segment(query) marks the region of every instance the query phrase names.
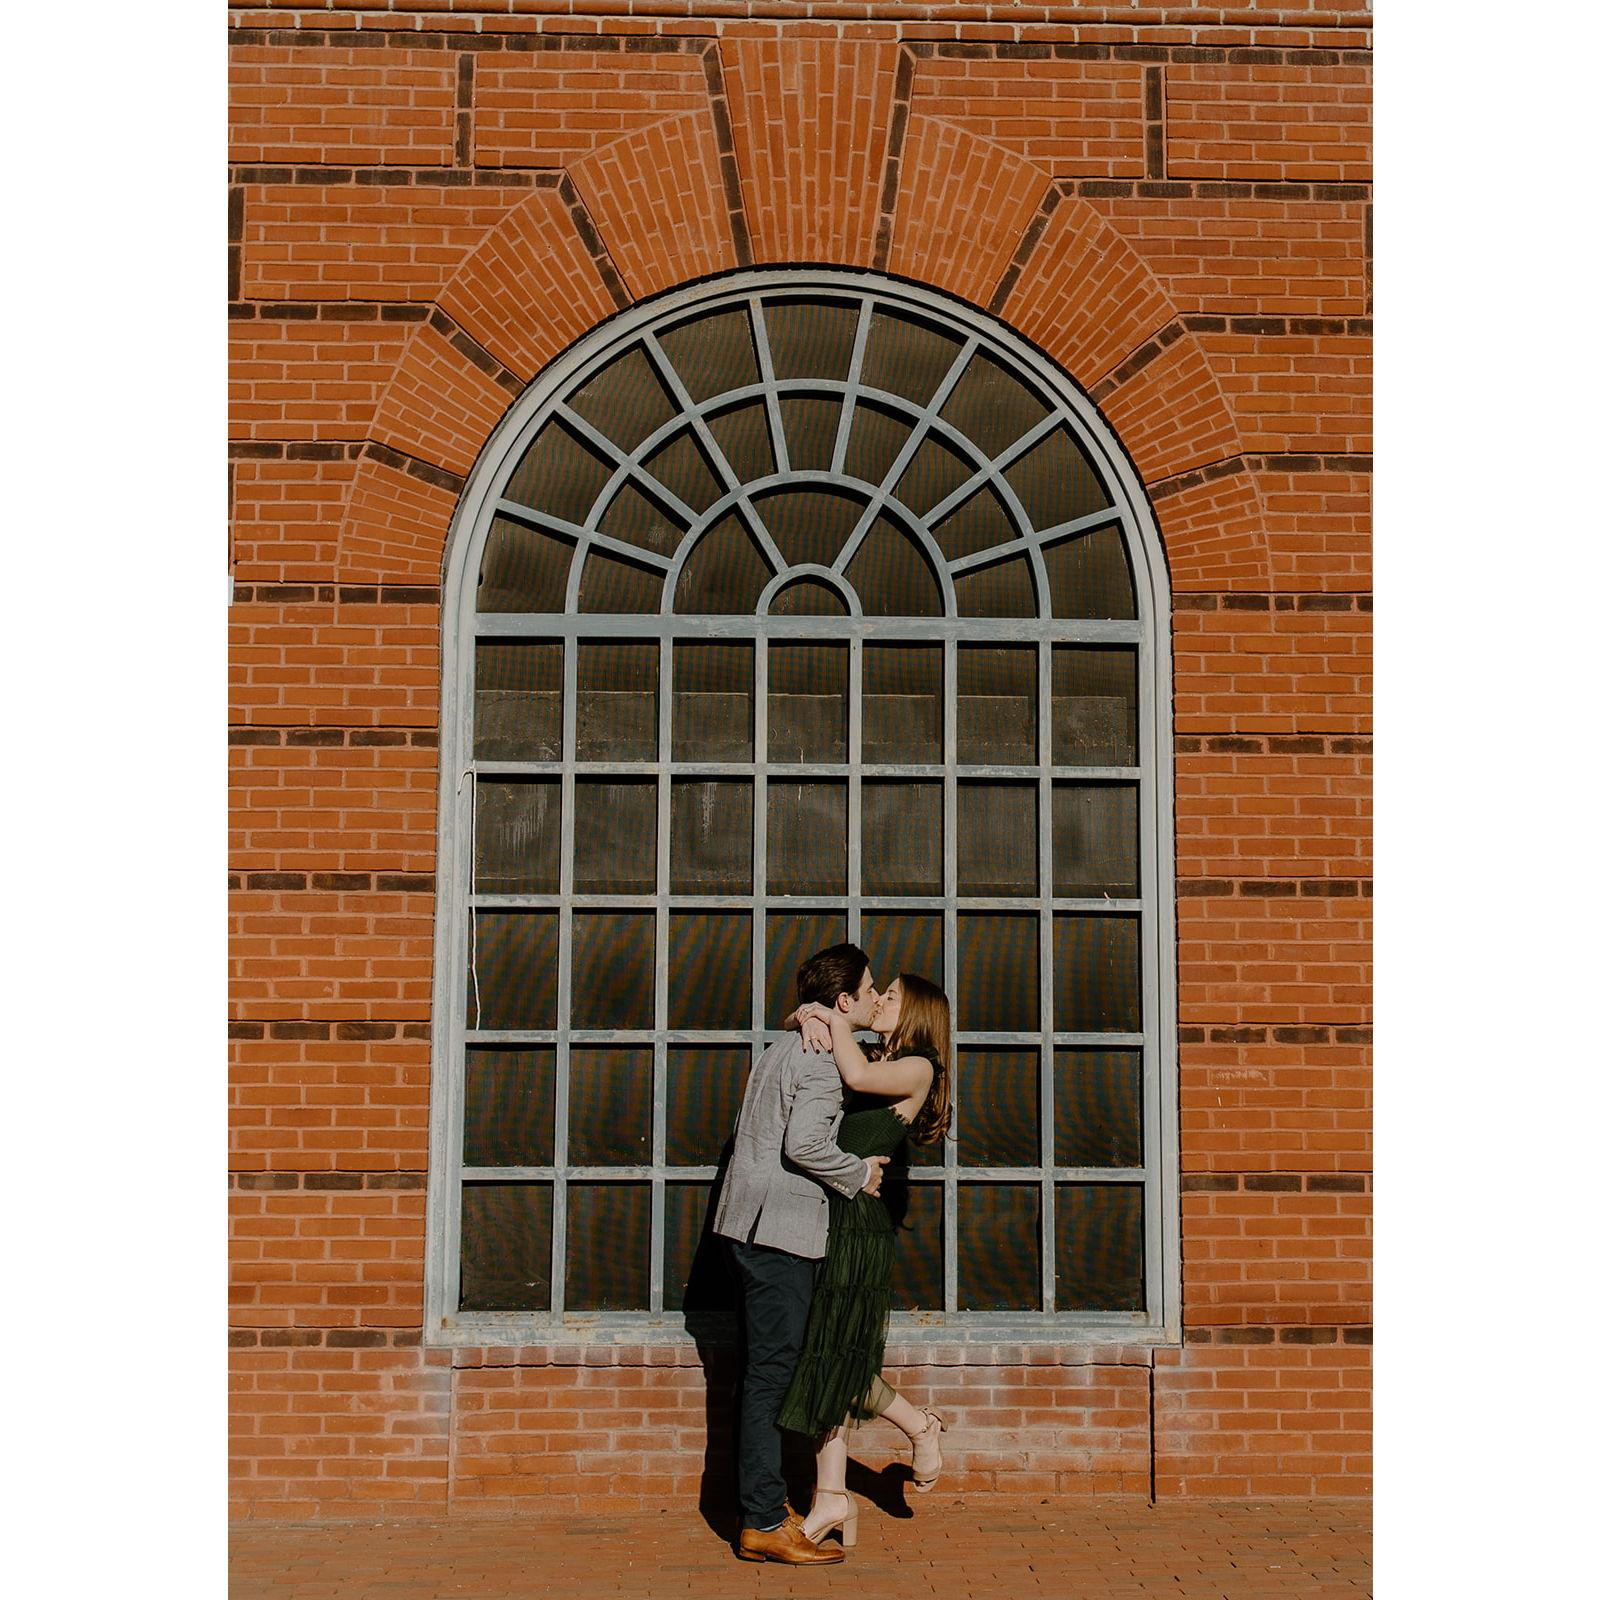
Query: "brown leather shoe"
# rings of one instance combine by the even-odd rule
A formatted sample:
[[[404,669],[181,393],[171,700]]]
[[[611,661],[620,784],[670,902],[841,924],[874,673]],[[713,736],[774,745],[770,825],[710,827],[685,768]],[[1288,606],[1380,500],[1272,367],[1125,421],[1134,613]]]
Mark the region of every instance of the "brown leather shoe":
[[[750,1561],[769,1561],[794,1565],[838,1563],[844,1559],[843,1549],[825,1549],[812,1542],[803,1532],[801,1519],[791,1511],[779,1528],[765,1532],[753,1529],[741,1529],[735,1554],[739,1559]]]

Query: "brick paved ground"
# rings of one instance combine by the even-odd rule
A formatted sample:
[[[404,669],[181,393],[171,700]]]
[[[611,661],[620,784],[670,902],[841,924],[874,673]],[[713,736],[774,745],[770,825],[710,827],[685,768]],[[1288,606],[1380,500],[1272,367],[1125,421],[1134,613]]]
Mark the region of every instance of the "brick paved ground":
[[[1371,1512],[1365,1501],[1165,1502],[1151,1508],[1139,1500],[951,1501],[889,1511],[863,1504],[858,1547],[842,1566],[804,1570],[736,1562],[723,1539],[696,1512],[674,1509],[641,1520],[595,1515],[565,1525],[547,1520],[466,1518],[393,1522],[296,1524],[241,1523],[233,1528],[230,1600],[517,1600],[548,1595],[573,1600],[713,1600],[725,1596],[847,1595],[873,1598],[923,1592],[944,1600],[1008,1600],[1012,1596],[1073,1600],[1138,1600],[1151,1595],[1219,1600],[1371,1595]]]

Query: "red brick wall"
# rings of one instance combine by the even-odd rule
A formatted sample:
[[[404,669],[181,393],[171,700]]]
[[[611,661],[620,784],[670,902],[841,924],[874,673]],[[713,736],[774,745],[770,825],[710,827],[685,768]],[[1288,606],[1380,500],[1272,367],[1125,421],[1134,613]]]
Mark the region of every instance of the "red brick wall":
[[[798,4],[364,0],[345,9],[231,8],[230,235],[233,636],[232,1037],[234,1496],[240,1515],[299,1517],[605,1503],[626,1510],[726,1480],[726,1383],[690,1349],[426,1351],[420,1337],[432,954],[441,555],[461,483],[498,419],[544,363],[620,305],[717,269],[798,259],[887,268],[966,297],[1015,325],[1087,388],[1127,445],[1158,513],[1174,586],[1184,1344],[1177,1349],[981,1347],[891,1351],[899,1383],[951,1417],[950,1486],[968,1493],[1365,1494],[1370,1486],[1370,83],[1370,19],[1364,8],[1318,0],[1292,7]],[[881,1423],[862,1436],[869,1467],[896,1457]]]

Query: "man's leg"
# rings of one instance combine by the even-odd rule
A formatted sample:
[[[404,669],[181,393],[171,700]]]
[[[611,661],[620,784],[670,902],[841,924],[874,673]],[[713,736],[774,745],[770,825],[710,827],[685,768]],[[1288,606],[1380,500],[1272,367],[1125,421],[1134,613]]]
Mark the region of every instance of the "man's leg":
[[[767,1530],[781,1525],[785,1517],[786,1491],[781,1472],[781,1438],[775,1420],[799,1359],[811,1297],[815,1263],[779,1250],[735,1241],[729,1246],[743,1294],[746,1343],[740,1414],[738,1467],[741,1527]]]

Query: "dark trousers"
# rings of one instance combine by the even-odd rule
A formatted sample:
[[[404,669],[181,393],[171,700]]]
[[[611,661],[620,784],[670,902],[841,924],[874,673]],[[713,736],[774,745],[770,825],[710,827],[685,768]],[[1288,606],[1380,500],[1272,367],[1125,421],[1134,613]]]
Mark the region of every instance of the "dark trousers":
[[[771,1528],[783,1522],[787,1491],[781,1472],[781,1436],[774,1422],[798,1364],[810,1305],[816,1262],[769,1247],[729,1240],[730,1254],[743,1297],[743,1350],[738,1462],[741,1525],[746,1528]]]

